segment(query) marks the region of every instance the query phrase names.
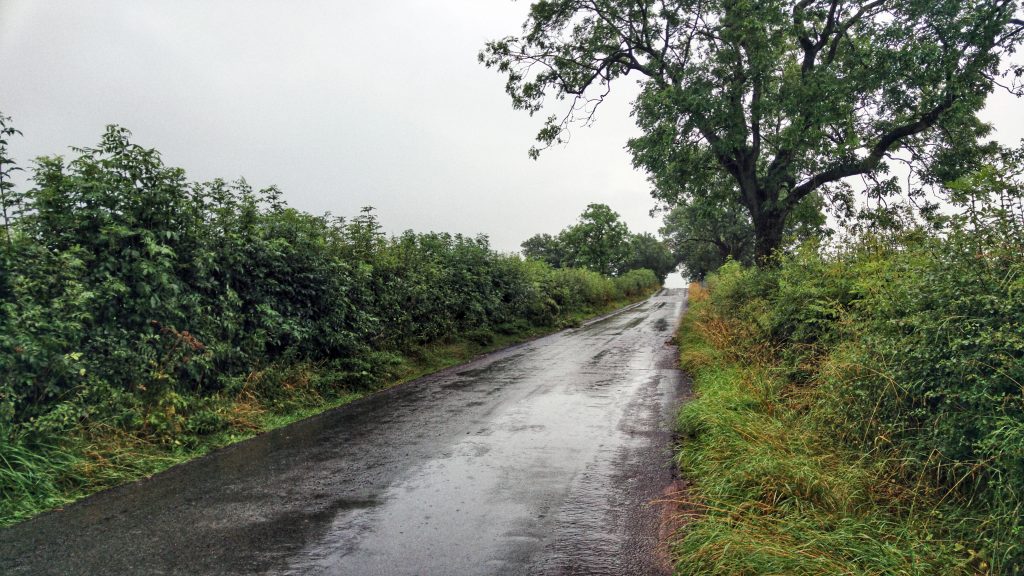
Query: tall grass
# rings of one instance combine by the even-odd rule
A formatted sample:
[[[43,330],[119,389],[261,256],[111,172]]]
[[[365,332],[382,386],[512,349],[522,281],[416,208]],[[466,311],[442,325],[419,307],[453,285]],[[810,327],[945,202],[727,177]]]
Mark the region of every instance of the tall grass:
[[[688,504],[703,512],[680,529],[673,547],[677,573],[698,575],[795,574],[819,575],[932,574],[970,574],[986,572],[987,564],[977,556],[975,544],[955,539],[943,527],[951,511],[935,499],[925,502],[909,488],[892,480],[883,463],[841,445],[819,428],[811,412],[815,393],[790,384],[773,363],[771,355],[741,346],[745,334],[710,314],[704,303],[693,304],[678,333],[683,367],[693,375],[697,398],[682,409],[677,426],[683,439],[678,457],[684,476],[693,482]]]
[[[951,226],[941,237],[914,230],[885,237],[868,237],[827,253],[810,246],[781,259],[777,267],[757,269],[728,264],[709,279],[710,296],[695,308],[694,332],[720,355],[714,361],[693,356],[688,363],[696,373],[703,366],[735,365],[743,369],[744,390],[763,405],[757,412],[740,414],[743,424],[771,418],[783,437],[759,426],[760,438],[802,438],[796,443],[767,443],[773,455],[813,454],[819,466],[834,460],[868,471],[870,482],[853,493],[867,496],[841,498],[852,512],[868,505],[887,509],[920,531],[928,541],[957,543],[973,569],[1003,574],[1024,573],[1024,372],[1024,240],[1013,223],[995,219],[990,227]],[[824,480],[851,475],[796,466],[833,494],[838,484]],[[739,398],[732,398],[728,406],[748,406]],[[791,476],[784,485],[799,486]]]

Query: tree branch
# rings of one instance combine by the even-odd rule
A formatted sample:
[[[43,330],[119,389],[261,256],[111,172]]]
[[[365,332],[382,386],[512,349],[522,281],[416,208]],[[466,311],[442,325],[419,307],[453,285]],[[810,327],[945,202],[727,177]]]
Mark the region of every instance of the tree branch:
[[[804,197],[823,185],[832,182],[851,176],[867,173],[875,169],[889,150],[906,138],[923,132],[936,124],[943,113],[950,108],[956,102],[957,98],[954,94],[948,92],[944,100],[915,121],[899,126],[880,137],[867,156],[859,160],[841,164],[830,169],[813,176],[803,183],[795,187],[787,199],[787,207],[792,207]]]

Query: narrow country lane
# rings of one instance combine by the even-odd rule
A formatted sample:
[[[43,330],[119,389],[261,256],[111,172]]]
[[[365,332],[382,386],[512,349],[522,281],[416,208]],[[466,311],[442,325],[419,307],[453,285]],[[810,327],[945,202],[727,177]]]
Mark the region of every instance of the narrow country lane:
[[[685,303],[685,289],[672,289],[608,318],[488,355],[473,362],[379,393],[344,407],[214,453],[140,482],[105,492],[64,509],[0,531],[0,574],[265,574],[412,575],[559,574],[614,575],[670,573],[657,543],[662,511],[656,501],[672,481],[671,422],[689,384],[675,367],[675,349],[669,343]]]

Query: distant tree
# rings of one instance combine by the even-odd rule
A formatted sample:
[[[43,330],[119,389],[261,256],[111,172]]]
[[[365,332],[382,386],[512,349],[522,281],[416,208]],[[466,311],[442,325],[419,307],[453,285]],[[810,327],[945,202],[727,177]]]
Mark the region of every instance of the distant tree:
[[[665,215],[660,232],[670,247],[678,263],[683,266],[685,275],[702,280],[707,273],[715,271],[730,258],[745,264],[752,264],[755,260],[755,235],[748,213],[739,205],[729,201],[732,186],[726,181],[716,190],[700,195],[681,196],[677,204]],[[793,246],[813,238],[822,238],[829,235],[821,197],[816,193],[804,199],[788,218],[783,247]]]
[[[649,233],[632,234],[629,240],[629,260],[622,266],[623,270],[648,269],[654,272],[660,282],[664,282],[666,277],[677,267],[677,260],[667,244]]]
[[[565,248],[559,237],[544,233],[542,234],[537,234],[525,241],[521,245],[523,256],[530,259],[539,260],[545,262],[554,267],[561,267],[566,257]]]
[[[588,205],[576,224],[561,233],[559,239],[566,249],[566,262],[575,267],[587,268],[606,275],[613,275],[622,272],[623,265],[629,256],[629,237],[630,233],[626,224],[620,220],[620,215],[604,204],[593,203]]]
[[[716,270],[730,258],[746,264],[752,263],[754,255],[753,248],[754,242],[753,229],[748,214],[739,205],[729,202],[717,202],[711,197],[699,196],[691,200],[679,203],[665,215],[661,233],[666,239],[675,257],[684,268],[684,274],[692,278],[703,279],[707,273]]]
[[[658,178],[676,178],[676,186],[656,188],[656,192],[684,190],[698,196],[725,177],[734,183],[731,201],[747,210],[754,233],[756,255],[763,259],[784,244],[787,220],[804,198],[814,193],[849,195],[842,179],[855,176],[870,178],[887,172],[886,160],[897,154],[926,169],[924,175],[944,182],[973,169],[976,141],[990,129],[976,118],[992,88],[1008,73],[1021,70],[1004,62],[1021,41],[1024,22],[1014,18],[1019,3],[1014,0],[793,0],[765,1],[699,0],[545,0],[533,2],[521,36],[490,41],[480,55],[481,62],[504,73],[514,108],[536,113],[553,100],[570,99],[569,111],[561,116],[550,116],[537,137],[542,148],[562,141],[566,129],[575,123],[588,124],[615,81],[633,72],[645,78],[633,112],[644,135],[629,141],[635,164]],[[878,189],[893,190],[892,180],[881,180]]]
[[[604,204],[593,203],[581,214],[577,223],[568,227],[555,236],[548,234],[536,234],[521,244],[523,257],[543,261],[554,267],[573,267],[590,269],[606,275],[618,275],[631,270],[644,268],[652,270],[661,282],[676,266],[676,260],[667,244],[649,233],[632,234],[619,215]]]

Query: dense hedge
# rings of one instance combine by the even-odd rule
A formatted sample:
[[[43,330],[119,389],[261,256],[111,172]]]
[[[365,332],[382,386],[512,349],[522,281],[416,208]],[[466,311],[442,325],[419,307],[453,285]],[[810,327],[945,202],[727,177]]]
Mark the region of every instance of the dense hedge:
[[[730,263],[710,278],[709,312],[735,341],[724,348],[744,354],[772,356],[793,388],[785,394],[797,404],[796,412],[808,412],[826,437],[880,465],[886,479],[896,478],[909,494],[924,495],[924,502],[910,508],[934,507],[936,539],[944,527],[966,542],[979,567],[992,566],[1006,574],[1024,572],[1024,299],[1024,243],[1018,223],[972,228],[955,227],[940,237],[917,231],[896,238],[866,239],[830,255],[809,247],[773,269],[744,268]]]
[[[100,419],[116,428],[172,440],[210,433],[227,424],[214,413],[202,410],[207,397],[239,391],[253,372],[270,366],[316,360],[319,380],[326,389],[369,389],[387,378],[398,357],[426,343],[462,337],[486,343],[496,333],[514,333],[530,326],[554,326],[573,315],[651,290],[658,282],[650,271],[635,271],[614,280],[585,270],[559,269],[492,251],[486,238],[436,233],[385,236],[370,209],[350,220],[306,214],[285,206],[277,189],[254,190],[244,182],[189,183],[182,170],[164,166],[157,152],[132,144],[126,130],[110,127],[97,148],[78,150],[78,157],[68,162],[56,157],[39,159],[34,175],[35,187],[17,198],[10,239],[0,249],[0,438],[5,446],[59,436],[84,422]]]

